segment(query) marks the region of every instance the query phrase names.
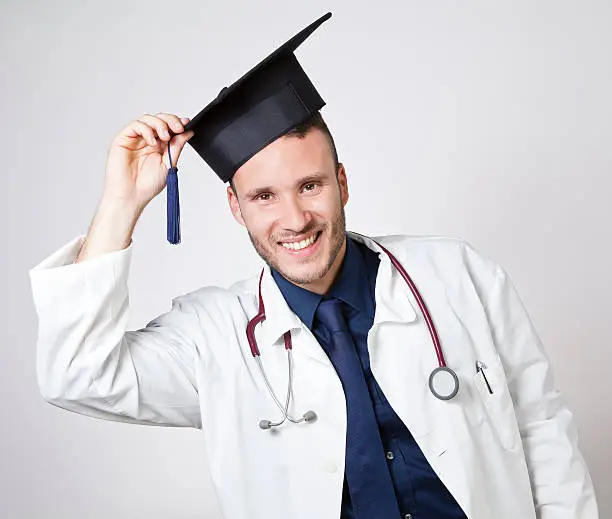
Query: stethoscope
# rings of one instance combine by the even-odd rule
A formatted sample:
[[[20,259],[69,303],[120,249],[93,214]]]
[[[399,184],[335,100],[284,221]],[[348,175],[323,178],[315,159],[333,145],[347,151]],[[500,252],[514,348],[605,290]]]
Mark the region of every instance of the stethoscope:
[[[431,373],[428,380],[429,389],[436,398],[446,401],[455,397],[459,389],[459,380],[457,374],[447,366],[438,335],[430,314],[420,293],[413,281],[401,264],[393,254],[378,242],[374,241],[387,255],[395,268],[400,274],[410,288],[426,321],[438,361],[438,366]],[[263,269],[259,281],[259,305],[257,315],[250,320],[246,329],[247,336],[252,355],[256,361],[270,395],[282,414],[282,419],[277,422],[262,419],[259,423],[259,427],[264,430],[280,426],[287,420],[296,424],[303,422],[310,423],[315,421],[317,417],[315,411],[309,410],[299,418],[294,418],[288,414],[292,391],[293,360],[292,355],[292,340],[290,331],[284,332],[284,341],[288,362],[288,382],[287,393],[284,405],[278,399],[268,379],[262,364],[254,330],[256,325],[266,319],[261,289],[263,274]]]

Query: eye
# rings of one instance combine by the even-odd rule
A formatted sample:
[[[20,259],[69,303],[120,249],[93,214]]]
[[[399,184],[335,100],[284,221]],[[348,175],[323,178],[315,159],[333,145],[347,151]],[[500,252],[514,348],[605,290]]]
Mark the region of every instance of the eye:
[[[320,185],[320,183],[316,182],[309,182],[305,184],[304,184],[302,188],[303,192],[314,192]]]
[[[255,200],[265,201],[269,201],[270,200],[272,195],[269,193],[261,193],[255,197]]]

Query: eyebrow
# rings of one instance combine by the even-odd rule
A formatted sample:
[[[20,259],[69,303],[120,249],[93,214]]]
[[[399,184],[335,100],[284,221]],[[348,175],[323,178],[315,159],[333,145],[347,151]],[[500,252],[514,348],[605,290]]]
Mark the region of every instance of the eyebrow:
[[[294,188],[310,182],[324,181],[328,175],[318,172],[299,178],[294,184]],[[245,194],[245,198],[249,199],[253,199],[259,195],[263,193],[274,192],[274,186],[266,186],[262,187],[253,189]]]

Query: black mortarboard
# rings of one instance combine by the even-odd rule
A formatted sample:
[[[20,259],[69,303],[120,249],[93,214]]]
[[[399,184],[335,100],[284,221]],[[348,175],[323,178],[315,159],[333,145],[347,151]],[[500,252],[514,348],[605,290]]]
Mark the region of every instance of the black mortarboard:
[[[229,181],[237,169],[260,150],[323,107],[325,103],[295,57],[294,52],[320,25],[331,17],[331,13],[327,13],[294,36],[229,87],[223,88],[217,97],[194,117],[186,126],[186,130],[194,130],[194,134],[188,142],[224,182]]]
[[[215,99],[204,108],[185,126],[185,130],[192,130],[195,134],[187,141],[225,183],[229,181],[238,168],[259,151],[322,108],[325,103],[294,55],[294,51],[324,22],[331,17],[331,13],[327,13],[294,36],[230,86],[223,88]],[[180,240],[176,175],[168,175],[168,241],[177,244]]]

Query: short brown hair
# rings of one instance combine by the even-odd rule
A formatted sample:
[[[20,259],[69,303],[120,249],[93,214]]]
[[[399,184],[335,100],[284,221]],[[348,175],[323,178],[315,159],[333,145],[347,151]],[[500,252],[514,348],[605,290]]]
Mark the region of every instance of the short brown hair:
[[[319,129],[328,139],[332,153],[336,172],[338,171],[339,165],[338,155],[334,140],[328,127],[319,111],[316,111],[305,120],[294,127],[284,134],[284,136],[302,138],[304,138],[309,131],[314,128]],[[235,190],[232,177],[229,182],[232,189],[235,193]]]
[[[334,160],[335,170],[338,170],[339,163],[337,151],[334,140],[328,127],[319,111],[316,111],[304,121],[293,128],[284,135],[300,138],[304,138],[305,136],[311,129],[316,128],[323,132],[328,139]]]

